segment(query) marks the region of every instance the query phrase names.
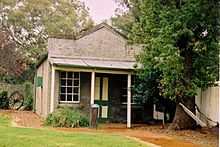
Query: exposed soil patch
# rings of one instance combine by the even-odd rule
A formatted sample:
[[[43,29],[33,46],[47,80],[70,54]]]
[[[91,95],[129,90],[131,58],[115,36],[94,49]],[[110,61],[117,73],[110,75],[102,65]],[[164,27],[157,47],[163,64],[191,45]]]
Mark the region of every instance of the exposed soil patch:
[[[153,144],[160,146],[165,147],[199,147],[203,146],[210,147],[217,147],[218,145],[218,136],[213,134],[206,134],[202,133],[199,131],[193,131],[189,130],[183,131],[176,131],[168,132],[167,129],[167,125],[152,126],[146,125],[133,125],[132,129],[127,129],[125,124],[108,124],[110,123],[102,124],[100,125],[100,129],[96,130],[95,129],[81,128],[53,128],[43,127],[42,124],[42,120],[39,116],[34,113],[30,111],[25,111],[5,110],[0,110],[0,113],[3,113],[9,115],[13,117],[13,125],[18,127],[27,127],[44,129],[48,129],[65,131],[72,132],[95,133],[102,133],[115,134],[125,136],[131,138],[133,138],[142,142],[144,142],[150,146],[154,146]],[[148,144],[148,143],[152,143],[152,144]]]
[[[140,130],[148,131],[165,135],[169,136],[173,138],[182,139],[188,142],[188,141],[191,142],[198,144],[199,144],[202,146],[218,147],[219,139],[218,132],[218,128],[213,128],[211,131],[210,129],[205,131],[203,129],[191,130],[173,131],[168,131],[168,129],[169,125],[158,125],[154,126],[144,125],[137,125],[135,128],[135,129]]]
[[[14,126],[22,127],[37,128],[43,128],[42,124],[42,120],[44,120],[39,116],[31,111],[25,111],[9,110],[0,110],[0,114],[1,113],[12,116],[13,119],[12,124]]]

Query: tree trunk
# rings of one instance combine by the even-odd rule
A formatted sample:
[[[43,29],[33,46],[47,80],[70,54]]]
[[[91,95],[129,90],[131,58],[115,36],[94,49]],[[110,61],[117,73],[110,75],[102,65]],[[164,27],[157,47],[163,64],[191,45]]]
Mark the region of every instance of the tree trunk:
[[[193,129],[195,129],[196,125],[196,123],[183,109],[179,104],[180,101],[177,101],[175,115],[173,122],[169,128],[169,129],[174,130]],[[182,101],[183,105],[185,105],[189,110],[195,114],[195,97],[187,97],[186,96],[185,101]]]
[[[187,93],[181,93],[184,95],[180,98],[179,96],[176,100],[177,103],[176,106],[175,116],[172,124],[169,129],[175,130],[178,129],[182,130],[185,129],[193,129],[196,127],[196,123],[184,110],[179,104],[180,103],[181,103],[187,107],[191,112],[195,114],[195,96],[190,96],[185,94]],[[184,36],[182,36],[178,45],[181,52],[180,55],[184,58],[183,63],[183,75],[184,79],[183,80],[183,84],[187,90],[190,90],[192,87],[194,73],[193,64],[193,54],[192,50],[188,49],[187,50],[188,37]]]

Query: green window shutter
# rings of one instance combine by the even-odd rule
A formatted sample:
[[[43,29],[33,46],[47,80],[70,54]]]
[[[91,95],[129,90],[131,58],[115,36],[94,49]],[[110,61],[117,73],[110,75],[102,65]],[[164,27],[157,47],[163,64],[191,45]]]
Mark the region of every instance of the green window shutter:
[[[38,86],[43,86],[43,77],[37,77],[36,84]]]

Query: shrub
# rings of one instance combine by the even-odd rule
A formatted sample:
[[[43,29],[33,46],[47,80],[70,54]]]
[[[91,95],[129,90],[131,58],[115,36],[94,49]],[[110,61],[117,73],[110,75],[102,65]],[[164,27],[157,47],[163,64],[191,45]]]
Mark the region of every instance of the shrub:
[[[44,122],[44,125],[48,126],[59,127],[85,127],[89,126],[89,118],[85,115],[81,113],[78,109],[71,109],[67,107],[63,107],[65,108],[60,108],[54,111],[51,115],[51,112],[47,117]]]
[[[32,110],[33,108],[33,96],[32,89],[33,91],[32,86],[32,84],[30,82],[26,82],[25,84],[24,82],[24,89],[25,87],[24,92],[24,98],[25,96],[24,101],[24,107],[25,105],[24,109],[27,110]]]
[[[0,90],[0,108],[3,109],[8,109],[9,107],[9,101],[8,96],[8,92],[3,90]]]

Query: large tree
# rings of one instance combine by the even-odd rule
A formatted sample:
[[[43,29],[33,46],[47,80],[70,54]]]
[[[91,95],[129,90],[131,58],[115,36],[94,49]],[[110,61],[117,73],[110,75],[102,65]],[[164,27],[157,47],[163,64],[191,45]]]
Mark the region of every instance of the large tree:
[[[46,45],[48,37],[69,38],[73,38],[83,30],[87,29],[93,26],[93,22],[88,13],[87,9],[83,3],[77,0],[0,0],[0,30],[7,32],[9,40],[14,43],[15,48],[17,49],[17,53],[21,55],[20,59],[28,65],[27,71],[21,75],[17,81],[22,82],[26,80],[33,80],[34,70],[34,65],[41,54],[46,51]],[[9,57],[4,60],[8,63],[12,61]],[[2,52],[7,50],[0,50],[0,54],[4,55]]]
[[[0,0],[0,28],[8,32],[10,36],[13,40],[21,49],[22,54],[28,57],[35,59],[45,50],[48,36],[53,37],[72,37],[72,38],[82,30],[91,27],[93,23],[88,14],[85,4],[77,0]]]
[[[190,129],[195,127],[196,125],[195,121],[187,114],[184,111],[179,104],[180,103],[184,104],[188,109],[195,113],[195,96],[198,88],[206,88],[213,85],[218,78],[219,52],[219,27],[219,0],[141,0],[139,8],[140,8],[139,19],[132,27],[132,34],[129,38],[134,42],[140,42],[144,44],[143,50],[137,59],[141,63],[143,68],[147,74],[153,70],[161,72],[161,78],[159,88],[161,89],[161,93],[164,97],[168,97],[175,100],[177,105],[174,119],[171,128],[174,129]]]

